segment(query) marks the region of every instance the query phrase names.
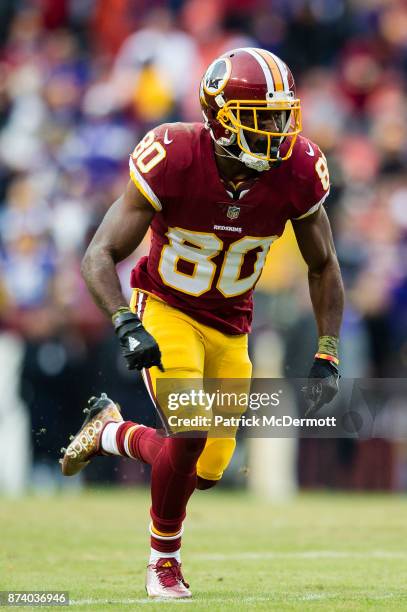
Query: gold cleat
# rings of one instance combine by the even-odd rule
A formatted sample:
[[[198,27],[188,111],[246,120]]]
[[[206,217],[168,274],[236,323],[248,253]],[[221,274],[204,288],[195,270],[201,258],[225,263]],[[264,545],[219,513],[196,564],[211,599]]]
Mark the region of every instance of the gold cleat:
[[[64,456],[59,460],[63,475],[68,476],[75,475],[88,465],[92,457],[102,454],[100,447],[101,435],[106,424],[110,422],[119,422],[123,421],[120,411],[119,405],[115,403],[103,392],[100,397],[92,397],[88,402],[88,407],[83,411],[86,415],[83,425],[75,436],[70,436],[70,444],[65,448],[61,448],[61,452]]]

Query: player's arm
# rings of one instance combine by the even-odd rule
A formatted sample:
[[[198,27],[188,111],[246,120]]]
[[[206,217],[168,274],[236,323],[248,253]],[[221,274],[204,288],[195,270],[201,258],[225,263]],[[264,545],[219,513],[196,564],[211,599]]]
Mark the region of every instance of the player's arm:
[[[314,411],[331,400],[338,390],[338,349],[340,329],[344,306],[344,292],[341,274],[335,250],[329,221],[325,209],[321,206],[317,212],[297,221],[293,220],[293,226],[299,248],[308,268],[309,289],[318,329],[319,339],[318,348],[310,375],[310,379],[319,379],[319,385],[310,385],[306,392],[308,399],[313,401],[309,408]]]
[[[110,207],[95,234],[83,258],[81,270],[86,283],[95,301],[106,314],[112,318],[116,333],[119,338],[123,355],[129,369],[148,367],[161,364],[160,352],[154,339],[143,327],[137,316],[131,312],[123,295],[118,275],[116,269],[116,265],[130,255],[138,246],[147,232],[154,215],[154,209],[130,180],[124,194]]]
[[[122,293],[120,282],[116,269],[116,265],[127,257],[139,246],[149,227],[154,215],[154,209],[130,180],[122,196],[109,208],[102,222],[96,232],[83,258],[81,270],[86,283],[95,301],[102,310],[111,318],[120,307],[127,307],[127,302]]]
[[[330,336],[338,338],[342,319],[344,303],[344,293],[341,274],[333,242],[330,224],[325,209],[321,206],[317,212],[303,219],[292,222],[298,245],[302,255],[308,267],[308,273],[310,294],[317,323],[319,336]]]

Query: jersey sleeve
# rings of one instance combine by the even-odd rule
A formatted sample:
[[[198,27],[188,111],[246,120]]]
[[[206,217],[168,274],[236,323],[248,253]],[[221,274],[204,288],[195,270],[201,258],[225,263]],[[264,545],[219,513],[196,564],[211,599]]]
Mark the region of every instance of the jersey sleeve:
[[[295,220],[303,219],[317,211],[322,205],[328,196],[330,189],[329,172],[326,158],[317,145],[306,139],[302,139],[299,149],[296,153],[293,161],[293,165],[291,195],[291,200],[294,207],[294,213],[291,218]]]
[[[133,182],[139,190],[150,203],[156,211],[161,211],[163,207],[163,203],[165,196],[165,187],[167,167],[167,152],[163,141],[164,137],[161,126],[148,132],[144,137],[137,145],[130,156],[129,163],[130,176]]]
[[[162,211],[168,202],[177,197],[182,181],[182,173],[185,167],[188,149],[187,134],[181,124],[164,124],[148,132],[135,148],[129,159],[130,176],[133,182],[139,190],[150,203],[157,212]]]

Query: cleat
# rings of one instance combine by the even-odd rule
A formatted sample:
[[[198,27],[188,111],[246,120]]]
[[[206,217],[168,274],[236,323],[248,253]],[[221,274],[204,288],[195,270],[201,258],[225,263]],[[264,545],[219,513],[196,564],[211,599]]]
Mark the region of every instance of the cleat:
[[[181,566],[175,558],[161,558],[154,564],[147,565],[146,588],[148,596],[152,598],[163,598],[174,599],[189,598],[193,595],[189,589],[189,585],[184,579],[181,570]]]
[[[90,408],[86,408],[81,411],[85,414],[89,414],[91,409]]]
[[[123,420],[120,411],[120,407],[116,404],[103,393],[100,398],[90,398],[93,400],[92,407],[84,410],[87,416],[80,429],[76,435],[70,437],[71,442],[66,449],[62,447],[61,451],[64,455],[61,462],[63,476],[71,476],[76,474],[88,465],[92,457],[105,454],[100,450],[100,441],[104,426],[111,422],[122,422]]]
[[[74,435],[70,435],[69,438],[70,442],[71,441],[73,440],[75,436]]]
[[[66,450],[68,450],[64,447],[63,446],[60,450],[60,453],[66,453]]]

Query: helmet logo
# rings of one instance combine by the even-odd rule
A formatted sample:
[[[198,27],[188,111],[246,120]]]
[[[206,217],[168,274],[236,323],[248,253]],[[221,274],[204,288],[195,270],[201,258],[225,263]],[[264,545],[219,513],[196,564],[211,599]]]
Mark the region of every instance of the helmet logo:
[[[215,60],[208,68],[203,80],[203,86],[206,93],[212,96],[215,96],[223,90],[229,79],[231,72],[231,61],[227,58],[221,58]]]

